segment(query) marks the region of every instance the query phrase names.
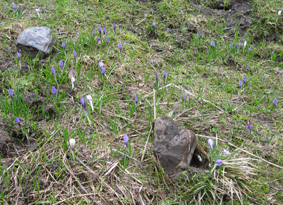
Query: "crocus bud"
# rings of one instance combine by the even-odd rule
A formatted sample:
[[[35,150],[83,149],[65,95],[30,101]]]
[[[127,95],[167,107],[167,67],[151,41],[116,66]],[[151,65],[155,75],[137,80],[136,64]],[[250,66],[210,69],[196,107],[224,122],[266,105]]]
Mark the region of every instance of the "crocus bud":
[[[73,50],[73,55],[76,59],[77,55],[77,54],[75,50]]]
[[[105,68],[103,66],[101,69],[102,76],[106,75],[105,74]]]
[[[86,105],[84,99],[85,98],[80,98],[80,102],[82,105],[85,111],[86,111]]]
[[[229,49],[231,49],[232,45],[231,43],[229,46]]]
[[[165,70],[163,73],[163,78],[165,79],[167,76],[167,72]]]
[[[278,11],[278,16],[282,15],[281,14],[281,10]]]
[[[9,89],[8,92],[11,98],[13,97],[13,90],[11,89]]]
[[[21,57],[21,54],[18,52],[17,53],[17,57],[19,61]]]
[[[223,152],[225,155],[230,155],[231,154],[229,150],[224,149]]]
[[[249,48],[249,52],[250,52],[252,48],[250,46]]]
[[[56,75],[55,74],[55,70],[53,66],[51,69],[52,74]]]
[[[97,45],[99,43],[100,39],[98,37],[97,40]]]
[[[216,166],[221,166],[223,163],[224,162],[220,159],[216,161]]]
[[[276,97],[273,102],[273,107],[277,104],[277,100],[278,101]]]
[[[253,128],[251,127],[253,126],[249,125],[246,127],[250,130]]]
[[[15,120],[19,127],[21,127],[21,125],[19,117],[16,117]]]
[[[106,29],[107,28],[103,27],[103,32],[105,36],[106,30]]]
[[[69,141],[70,147],[73,151],[75,147],[75,139],[70,139]]]
[[[95,29],[94,28],[92,34],[94,37],[95,33]]]
[[[14,10],[18,9],[17,8],[16,4],[14,2],[12,5]]]
[[[208,139],[208,143],[210,147],[210,149],[213,149],[214,139]]]
[[[54,85],[51,90],[51,91],[55,96],[56,92],[56,89]]]
[[[156,71],[155,76],[156,80],[158,80],[158,75]]]
[[[122,44],[120,43],[118,43],[118,47],[121,53],[122,48]]]
[[[245,84],[247,79],[246,76],[244,76],[243,81],[244,85]]]
[[[154,23],[153,21],[152,27],[154,28],[156,25],[155,21]]]
[[[248,42],[244,41],[244,45],[243,45],[245,49],[247,43]]]
[[[70,81],[71,79],[72,89],[74,89],[74,85],[75,79],[76,78],[72,77],[71,76]]]
[[[138,97],[136,95],[134,98],[135,103],[137,104],[138,102]]]
[[[238,46],[241,47],[241,42],[240,43],[239,41]]]
[[[94,110],[93,106],[92,99],[91,95],[87,95],[86,98],[89,102],[91,107],[92,111]]]
[[[103,63],[101,62],[99,62],[98,65],[101,69],[103,67]]]
[[[211,47],[215,47],[215,42],[213,41],[210,43]]]
[[[124,142],[127,148],[128,148],[129,138],[127,134],[125,134],[124,137]]]
[[[62,45],[63,49],[65,49],[65,45],[66,46],[64,41],[63,43],[62,41]]]
[[[184,92],[183,96],[183,100],[184,102],[186,98],[186,94]]]
[[[100,25],[98,29],[98,30],[101,36],[102,29]]]
[[[239,83],[239,88],[241,88],[243,84],[243,83],[242,79]]]
[[[62,69],[64,65],[62,60],[59,61],[59,65]]]
[[[116,28],[116,24],[114,23],[113,22],[113,27],[115,33]]]
[[[109,44],[109,38],[106,39],[107,47]]]

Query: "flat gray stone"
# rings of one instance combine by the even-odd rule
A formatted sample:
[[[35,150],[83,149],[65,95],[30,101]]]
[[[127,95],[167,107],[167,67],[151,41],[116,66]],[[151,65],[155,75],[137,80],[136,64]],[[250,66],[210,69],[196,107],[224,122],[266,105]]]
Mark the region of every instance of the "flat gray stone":
[[[163,168],[168,175],[171,176],[178,174],[181,171],[188,170],[191,161],[197,144],[197,139],[192,131],[183,129],[178,125],[170,118],[166,116],[159,117],[155,120],[154,131],[154,153]]]
[[[40,50],[44,56],[49,55],[52,49],[53,40],[52,37],[52,32],[50,28],[46,27],[32,27],[26,29],[18,36],[16,44],[18,48],[22,49],[26,54],[32,57],[35,57],[38,53]]]

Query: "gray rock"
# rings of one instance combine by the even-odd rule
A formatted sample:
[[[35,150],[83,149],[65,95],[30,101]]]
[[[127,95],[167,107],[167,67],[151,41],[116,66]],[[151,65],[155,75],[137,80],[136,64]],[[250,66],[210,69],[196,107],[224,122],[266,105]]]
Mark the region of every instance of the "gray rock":
[[[46,27],[33,27],[25,29],[18,37],[17,40],[17,47],[21,49],[27,54],[32,57],[35,57],[38,53],[40,50],[44,56],[48,55],[51,52],[52,48],[53,39],[52,38],[52,32],[50,28]]]
[[[154,132],[154,152],[155,156],[159,159],[161,165],[169,176],[175,175],[181,171],[188,170],[191,161],[197,144],[197,139],[192,131],[183,129],[178,125],[170,118],[166,116],[162,117],[158,117],[155,121]]]

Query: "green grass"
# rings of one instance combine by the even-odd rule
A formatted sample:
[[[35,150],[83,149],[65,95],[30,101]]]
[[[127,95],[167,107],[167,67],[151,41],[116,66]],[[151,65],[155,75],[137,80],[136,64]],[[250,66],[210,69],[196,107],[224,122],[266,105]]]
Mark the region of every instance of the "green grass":
[[[0,180],[1,204],[25,203],[30,204],[54,204],[58,203],[83,204],[107,203],[114,204],[186,204],[195,203],[201,199],[204,204],[220,203],[235,204],[282,204],[283,200],[280,188],[282,181],[283,152],[282,147],[283,77],[282,17],[277,15],[282,1],[250,1],[241,11],[216,10],[208,8],[216,1],[197,1],[193,3],[183,0],[148,2],[141,3],[133,0],[45,1],[14,2],[22,8],[18,13],[13,10],[11,1],[2,2],[1,9],[0,44],[0,77],[1,81],[0,116],[5,122],[3,127],[15,141],[8,145],[10,154],[6,154],[1,149]],[[153,155],[153,135],[151,130],[154,117],[153,87],[156,89],[155,104],[157,117],[165,115],[175,118],[182,127],[192,130],[197,134],[200,146],[209,156],[207,137],[220,139],[211,160],[212,166],[219,157],[225,161],[223,165],[203,175],[198,174],[177,183],[166,175]],[[51,28],[54,41],[53,51],[46,59],[31,58],[23,54],[19,62],[16,56],[17,49],[15,45],[17,37],[23,29],[32,26],[47,26]],[[226,183],[228,179],[236,183],[232,186],[241,196],[232,195]],[[76,139],[75,156],[74,158],[68,144],[70,138]],[[127,150],[123,141],[124,133],[129,136],[131,149]],[[220,152],[226,147],[233,153],[226,159]],[[71,70],[75,79],[73,90],[68,74]],[[85,97],[92,95],[94,112]],[[86,114],[79,102],[83,96],[86,103]],[[99,35],[98,26],[106,27],[106,34]],[[103,62],[106,71],[103,77],[98,62]],[[25,100],[31,93],[35,95],[34,102]],[[244,176],[251,167],[256,175]],[[239,81],[247,77],[246,83],[239,89]],[[21,119],[22,128],[15,123],[16,116]],[[15,92],[12,99],[8,93],[9,88]],[[40,17],[33,9],[41,7]],[[61,59],[65,65],[62,69],[58,64]],[[56,89],[55,95],[50,91],[53,85]],[[183,102],[182,97],[185,92],[188,98]],[[166,70],[167,74],[165,81],[162,72]],[[243,14],[251,21],[243,21]],[[51,67],[55,68],[55,77],[51,72]],[[62,42],[66,42],[66,48],[62,49]],[[122,52],[118,47],[118,43],[122,43]],[[73,57],[73,50],[77,51],[77,57]],[[114,33],[113,22],[118,26]],[[279,102],[273,107],[275,97]],[[209,45],[215,40],[215,48]],[[240,41],[242,47],[234,47]],[[232,1],[223,1],[227,6]],[[133,102],[136,95],[139,103]],[[247,129],[248,124],[252,126],[251,131]],[[226,169],[225,181],[222,174]],[[159,79],[154,79],[157,71]],[[235,162],[242,158],[241,164]],[[110,39],[107,47],[106,38]],[[157,27],[151,26],[154,21]]]

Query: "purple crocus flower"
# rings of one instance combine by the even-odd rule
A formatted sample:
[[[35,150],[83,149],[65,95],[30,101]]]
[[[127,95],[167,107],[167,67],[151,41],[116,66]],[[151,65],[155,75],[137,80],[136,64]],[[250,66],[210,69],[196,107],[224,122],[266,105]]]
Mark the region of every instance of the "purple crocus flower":
[[[211,47],[215,47],[215,42],[213,41],[210,43]]]
[[[94,28],[92,34],[94,37],[95,33],[95,29]]]
[[[239,42],[238,44],[239,48],[241,46],[241,42]]]
[[[105,74],[105,68],[103,66],[101,69],[102,76],[106,75]]]
[[[124,142],[127,148],[128,148],[129,138],[127,134],[125,134],[124,137]]]
[[[208,142],[210,149],[213,149],[214,141],[214,139],[208,139]]]
[[[235,43],[235,47],[238,47],[238,43]]]
[[[59,65],[62,69],[64,65],[62,60],[59,61]]]
[[[120,43],[118,43],[118,47],[121,53],[122,48],[122,44]]]
[[[100,39],[98,37],[97,40],[97,45],[99,43]]]
[[[273,56],[274,52],[273,50],[271,56]]]
[[[15,120],[19,127],[21,127],[21,125],[19,117],[16,117]]]
[[[8,92],[11,98],[13,97],[13,90],[11,89],[9,89]]]
[[[244,76],[243,81],[244,85],[245,84],[247,79],[246,76]]]
[[[77,55],[77,54],[75,50],[73,50],[73,55],[76,59]]]
[[[154,28],[156,25],[155,21],[154,23],[153,21],[152,27]]]
[[[136,104],[138,103],[138,97],[135,95],[134,99]]]
[[[231,154],[229,150],[224,149],[223,152],[225,155],[230,155]]]
[[[155,76],[156,80],[158,80],[158,75],[156,71]]]
[[[17,53],[17,57],[19,61],[21,57],[21,54],[18,52]]]
[[[184,93],[183,96],[183,101],[185,101],[186,97],[186,93]]]
[[[165,70],[163,73],[163,78],[165,79],[167,76],[167,72]]]
[[[51,69],[52,74],[56,75],[55,74],[55,70],[53,66]]]
[[[229,49],[231,49],[232,45],[231,43],[229,46]]]
[[[101,62],[99,62],[98,65],[101,69],[103,67],[103,63]]]
[[[249,53],[252,49],[252,47],[249,47]]]
[[[273,108],[277,103],[278,101],[276,97],[273,102]]]
[[[216,162],[216,166],[221,166],[223,163],[224,162],[220,159],[219,158]]]
[[[115,33],[116,28],[116,24],[114,23],[113,22],[113,27]]]
[[[71,70],[68,74],[69,79],[70,78],[73,77],[72,71]]]
[[[253,126],[249,125],[246,127],[250,130],[253,128],[251,127]]]
[[[62,41],[62,45],[63,49],[65,49],[65,45],[66,46],[64,41],[63,43]]]
[[[109,38],[106,39],[107,47],[109,44]]]
[[[86,111],[86,105],[84,99],[85,98],[80,98],[80,102],[82,105],[85,111]]]
[[[103,27],[99,26],[98,30],[101,36],[102,29],[102,28]]]
[[[243,84],[243,83],[242,79],[239,83],[239,88],[241,88]]]
[[[106,29],[107,28],[103,27],[103,32],[105,36],[106,30]]]
[[[12,5],[14,10],[18,9],[17,8],[16,4],[14,2]]]
[[[51,91],[55,96],[56,92],[56,89],[54,85],[51,90]]]

